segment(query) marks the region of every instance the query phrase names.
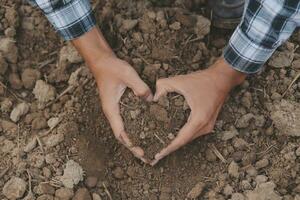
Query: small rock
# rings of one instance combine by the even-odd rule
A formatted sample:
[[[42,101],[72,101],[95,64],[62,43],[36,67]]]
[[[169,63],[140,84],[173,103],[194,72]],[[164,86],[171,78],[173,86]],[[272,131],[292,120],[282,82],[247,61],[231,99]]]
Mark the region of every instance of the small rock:
[[[286,50],[281,52],[276,50],[270,59],[268,63],[268,65],[276,68],[282,68],[291,66],[291,64],[293,60],[294,56],[294,53],[295,52]]]
[[[55,197],[59,198],[59,200],[70,200],[74,195],[74,193],[72,189],[66,188],[61,188],[55,191]]]
[[[81,188],[77,190],[75,194],[75,195],[72,200],[92,200],[92,199],[89,192],[86,188]]]
[[[263,183],[256,186],[255,190],[246,192],[246,194],[247,200],[282,200],[282,196],[281,198],[274,190],[276,186],[273,182],[265,182],[267,183]]]
[[[194,27],[194,31],[199,39],[201,39],[205,37],[210,31],[210,29],[211,21],[204,17],[199,15],[196,19],[197,19],[196,26]]]
[[[69,62],[69,63],[73,64],[83,62],[83,60],[79,53],[78,52],[73,45],[69,43],[69,44],[61,48],[59,58],[59,63]]]
[[[140,109],[135,109],[137,110],[130,110],[130,115],[132,119],[135,119],[140,115],[141,111]]]
[[[249,190],[253,188],[252,187],[249,181],[247,180],[243,180],[241,183],[241,187],[245,192],[245,190]]]
[[[176,22],[172,23],[170,26],[169,24],[169,28],[176,31],[181,29],[181,25],[180,22]]]
[[[257,161],[255,165],[256,169],[261,169],[269,165],[269,160],[265,158],[262,159],[258,161]]]
[[[47,194],[54,195],[55,191],[54,187],[47,183],[40,183],[35,190],[35,194],[36,193],[40,195],[43,194]]]
[[[22,81],[25,88],[28,89],[33,89],[33,87],[34,87],[37,80],[41,78],[41,74],[38,70],[30,68],[26,68],[23,72],[21,76]]]
[[[187,195],[187,199],[188,198],[194,199],[200,196],[202,192],[205,187],[205,183],[200,182],[196,184]]]
[[[4,98],[4,99],[1,103],[1,111],[7,113],[11,111],[13,104],[13,102],[8,98]]]
[[[37,82],[36,80],[36,84],[33,90],[33,93],[40,104],[44,104],[50,101],[55,99],[56,93],[55,88],[52,86],[48,84],[42,80],[38,80]]]
[[[259,175],[257,176],[256,176],[255,180],[256,184],[259,184],[264,183],[268,181],[268,177],[264,175]]]
[[[6,139],[5,139],[2,144],[1,149],[2,152],[4,153],[8,153],[13,150],[13,149],[15,146],[14,142],[10,140]]]
[[[54,197],[52,195],[44,194],[40,196],[35,200],[54,200]]]
[[[60,122],[59,117],[54,117],[50,118],[47,122],[47,124],[50,128],[51,129],[55,127],[59,122],[59,120]]]
[[[239,193],[233,193],[231,197],[231,200],[245,200],[245,198],[243,194]]]
[[[213,151],[209,148],[207,150],[206,148],[205,156],[207,161],[212,162],[216,161],[217,159],[217,158]]]
[[[232,126],[230,129],[230,130],[223,132],[222,136],[222,140],[225,141],[229,140],[238,135],[238,132],[235,127]]]
[[[7,182],[6,182],[3,188],[3,194],[9,199],[17,199],[23,197],[23,196],[25,192],[27,187],[27,183],[22,179],[17,177],[13,177]]]
[[[0,40],[0,52],[2,52],[2,54],[8,61],[12,63],[16,63],[18,58],[18,49],[15,43],[15,41],[10,38],[3,38],[1,39]]]
[[[150,106],[150,113],[152,116],[156,118],[156,120],[167,123],[171,120],[168,117],[168,113],[165,108],[164,108],[161,106],[157,104],[154,104]]]
[[[47,127],[47,119],[46,121],[45,117],[38,117],[34,119],[33,120],[31,125],[32,127],[32,129],[37,130],[43,129]]]
[[[223,194],[226,196],[230,196],[233,192],[234,191],[232,187],[230,185],[226,185],[223,190]]]
[[[229,164],[228,169],[228,171],[229,175],[235,178],[238,178],[239,176],[239,167],[237,163],[233,161]]]
[[[296,102],[284,100],[283,100],[278,104],[274,105],[274,107],[270,108],[271,114],[271,118],[273,121],[275,126],[279,131],[280,134],[285,135],[291,136],[300,137],[300,108],[300,104]]]
[[[21,80],[18,74],[13,72],[9,74],[8,80],[12,88],[17,90],[21,89],[23,85]]]
[[[72,160],[70,160],[66,163],[66,167],[65,167],[63,176],[60,179],[65,187],[69,188],[73,188],[75,184],[76,185],[81,181],[83,180],[83,170],[81,166],[76,162]]]
[[[26,114],[29,110],[29,106],[28,104],[23,102],[23,103],[18,104],[12,111],[10,115],[10,119],[15,122],[19,121],[20,117],[21,117]]]
[[[123,179],[125,174],[124,175],[124,171],[121,167],[117,167],[112,171],[114,172],[112,172],[115,178],[118,179]]]
[[[135,20],[130,19],[126,19],[122,21],[122,24],[120,28],[120,31],[125,33],[126,32],[131,30],[138,24],[138,20],[134,19]]]
[[[233,142],[233,146],[237,149],[239,150],[243,150],[247,149],[248,145],[249,146],[247,142],[245,140],[241,138],[235,138]]]
[[[249,113],[244,115],[239,119],[238,120],[236,124],[236,127],[239,128],[247,128],[250,124],[251,119],[255,118],[253,117],[255,116],[251,113]]]
[[[32,138],[24,148],[24,152],[28,153],[32,151],[37,145],[37,140],[34,136],[34,138]]]
[[[8,68],[8,65],[3,56],[1,52],[0,53],[0,75],[4,75]]]
[[[87,177],[85,181],[85,185],[89,188],[93,188],[97,185],[98,179],[99,178],[92,176],[88,176],[90,177]]]
[[[102,198],[100,197],[101,196],[96,193],[93,193],[92,195],[92,199],[95,200],[102,200]]]
[[[14,123],[10,121],[5,120],[1,120],[0,118],[0,127],[2,127],[3,131],[7,133],[15,133],[17,130],[18,126]]]
[[[63,141],[64,139],[64,135],[62,134],[53,134],[55,135],[51,135],[46,138],[45,139],[45,145],[50,148],[51,147],[53,147],[57,145]]]

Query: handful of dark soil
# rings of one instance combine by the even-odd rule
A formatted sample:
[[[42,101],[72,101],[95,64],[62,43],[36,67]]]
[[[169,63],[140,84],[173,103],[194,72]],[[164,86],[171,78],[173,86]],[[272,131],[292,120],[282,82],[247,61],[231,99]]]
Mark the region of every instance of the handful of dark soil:
[[[145,152],[145,157],[152,160],[157,153],[169,144],[176,136],[181,127],[185,124],[190,112],[189,108],[185,101],[183,96],[179,95],[171,95],[160,98],[158,102],[147,102],[135,96],[132,92],[127,90],[121,100],[121,114],[123,118],[125,128],[134,145],[140,146]]]

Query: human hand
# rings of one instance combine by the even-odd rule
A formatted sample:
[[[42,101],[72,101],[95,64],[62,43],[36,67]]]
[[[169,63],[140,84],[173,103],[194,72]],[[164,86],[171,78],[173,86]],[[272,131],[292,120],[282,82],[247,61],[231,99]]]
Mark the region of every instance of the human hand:
[[[148,163],[148,160],[144,156],[144,151],[139,147],[133,145],[128,136],[125,130],[122,118],[120,112],[119,102],[126,88],[128,87],[133,90],[135,95],[143,98],[148,101],[152,101],[153,96],[149,88],[140,78],[135,70],[125,61],[121,60],[114,56],[109,56],[99,59],[92,67],[94,76],[96,80],[102,105],[103,110],[105,115],[109,121],[116,139],[117,139],[131,151],[135,156],[143,161],[143,162]]]
[[[208,69],[195,72],[190,74],[161,79],[156,82],[156,93],[153,100],[156,101],[162,96],[168,94],[166,93],[175,92],[184,96],[191,110],[190,115],[186,123],[179,132],[176,138],[165,148],[155,155],[155,159],[149,164],[154,165],[161,159],[195,139],[212,131],[220,110],[229,92],[233,87],[241,83],[246,77],[246,75],[234,70],[230,65],[226,63],[224,59],[221,59]]]

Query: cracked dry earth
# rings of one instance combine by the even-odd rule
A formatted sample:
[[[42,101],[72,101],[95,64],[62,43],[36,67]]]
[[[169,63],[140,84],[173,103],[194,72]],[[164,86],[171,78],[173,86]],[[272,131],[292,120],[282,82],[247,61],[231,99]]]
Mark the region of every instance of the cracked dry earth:
[[[62,41],[55,33],[41,12],[22,1],[0,0],[0,184],[0,199],[49,200],[122,200],[181,200],[185,199],[234,200],[300,200],[300,83],[298,79],[300,71],[300,50],[296,48],[300,42],[300,32],[296,31],[290,39],[276,51],[261,73],[250,77],[240,86],[233,91],[227,100],[218,119],[213,133],[200,138],[164,159],[153,168],[136,160],[130,152],[116,141],[100,107],[96,86],[91,74],[74,48],[68,43]],[[230,32],[213,28],[206,14],[204,1],[161,1],[127,0],[121,1],[107,0],[93,2],[96,17],[106,37],[119,57],[128,61],[153,90],[156,79],[190,72],[205,68],[212,64],[221,53],[230,36]],[[132,138],[146,149],[149,157],[171,141],[188,116],[189,110],[183,97],[176,94],[163,98],[157,104],[149,104],[138,99],[128,91],[122,98],[121,109],[126,128]]]

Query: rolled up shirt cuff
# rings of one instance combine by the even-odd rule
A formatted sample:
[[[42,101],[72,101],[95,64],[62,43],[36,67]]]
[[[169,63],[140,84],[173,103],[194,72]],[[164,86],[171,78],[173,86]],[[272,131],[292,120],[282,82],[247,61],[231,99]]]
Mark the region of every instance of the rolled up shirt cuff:
[[[45,12],[45,14],[48,19],[55,28],[58,34],[65,40],[71,40],[77,38],[81,36],[92,29],[96,25],[96,21],[90,4],[88,0],[74,0],[59,9],[53,10],[49,12]]]
[[[262,69],[262,65],[266,62],[276,49],[277,48],[266,48],[258,44],[247,36],[242,30],[238,27],[233,34],[226,48],[224,49],[223,54],[224,59],[236,70],[244,73],[251,74],[256,73]]]

